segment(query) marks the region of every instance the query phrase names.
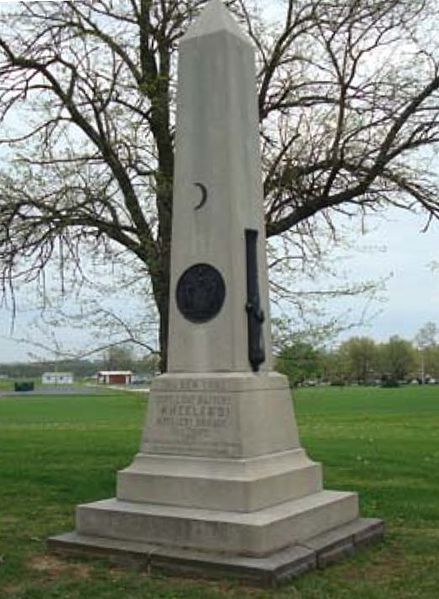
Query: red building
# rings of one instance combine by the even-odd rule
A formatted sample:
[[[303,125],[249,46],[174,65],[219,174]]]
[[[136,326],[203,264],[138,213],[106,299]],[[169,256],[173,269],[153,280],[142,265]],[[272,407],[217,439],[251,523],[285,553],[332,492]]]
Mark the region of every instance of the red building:
[[[133,375],[132,371],[99,371],[97,374],[97,382],[102,384],[113,385],[127,385],[131,384]]]

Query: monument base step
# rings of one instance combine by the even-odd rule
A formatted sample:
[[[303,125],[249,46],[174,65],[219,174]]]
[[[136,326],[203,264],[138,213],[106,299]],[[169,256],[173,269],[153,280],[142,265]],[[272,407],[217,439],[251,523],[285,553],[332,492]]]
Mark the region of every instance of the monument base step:
[[[252,512],[287,501],[314,494],[322,490],[322,480],[321,465],[312,462],[302,448],[250,458],[234,459],[217,459],[183,456],[138,454],[131,465],[117,474],[117,498],[122,501],[235,512]]]
[[[82,535],[150,543],[170,547],[252,556],[266,555],[352,521],[358,517],[358,498],[356,493],[329,491],[324,490],[302,498],[289,501],[257,511],[247,513],[171,506],[159,504],[129,502],[111,499],[78,506],[76,514],[76,531]]]
[[[108,559],[117,565],[139,569],[153,574],[162,573],[210,578],[234,578],[260,586],[274,586],[316,568],[324,568],[332,563],[352,554],[359,549],[381,539],[384,534],[384,523],[378,519],[358,519],[304,541],[263,557],[247,557],[209,552],[199,552],[187,549],[175,549],[146,543],[97,537],[72,533],[51,537],[48,541],[48,547],[51,552],[63,556],[90,556]]]

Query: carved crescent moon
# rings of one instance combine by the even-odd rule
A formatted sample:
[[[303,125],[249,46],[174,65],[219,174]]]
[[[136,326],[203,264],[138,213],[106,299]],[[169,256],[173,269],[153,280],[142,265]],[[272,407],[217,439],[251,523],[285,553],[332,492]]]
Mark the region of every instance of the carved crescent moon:
[[[198,210],[202,208],[206,202],[208,197],[208,193],[207,189],[204,184],[200,183],[201,182],[197,182],[193,184],[200,189],[202,193],[202,197],[201,201],[195,208],[195,210]]]

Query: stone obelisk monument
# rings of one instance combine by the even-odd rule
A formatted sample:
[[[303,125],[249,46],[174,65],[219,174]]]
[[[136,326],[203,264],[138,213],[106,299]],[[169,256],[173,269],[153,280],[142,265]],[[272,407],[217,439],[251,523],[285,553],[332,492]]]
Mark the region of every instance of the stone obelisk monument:
[[[76,532],[49,540],[55,551],[95,552],[139,560],[150,568],[236,575],[268,583],[292,576],[352,552],[357,545],[382,535],[382,521],[359,519],[357,494],[323,490],[321,466],[311,461],[300,446],[287,379],[272,370],[269,308],[254,53],[251,43],[220,0],[212,0],[181,41],[180,49],[170,304],[169,371],[153,381],[141,450],[129,467],[118,473],[116,498],[77,507]]]

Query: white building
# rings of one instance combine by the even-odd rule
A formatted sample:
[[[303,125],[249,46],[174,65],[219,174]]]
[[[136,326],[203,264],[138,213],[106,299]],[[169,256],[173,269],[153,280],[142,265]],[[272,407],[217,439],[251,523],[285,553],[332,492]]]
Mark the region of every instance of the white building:
[[[74,377],[72,373],[64,372],[47,372],[42,375],[42,384],[46,384],[48,385],[52,384],[59,385],[71,385],[74,381]]]

